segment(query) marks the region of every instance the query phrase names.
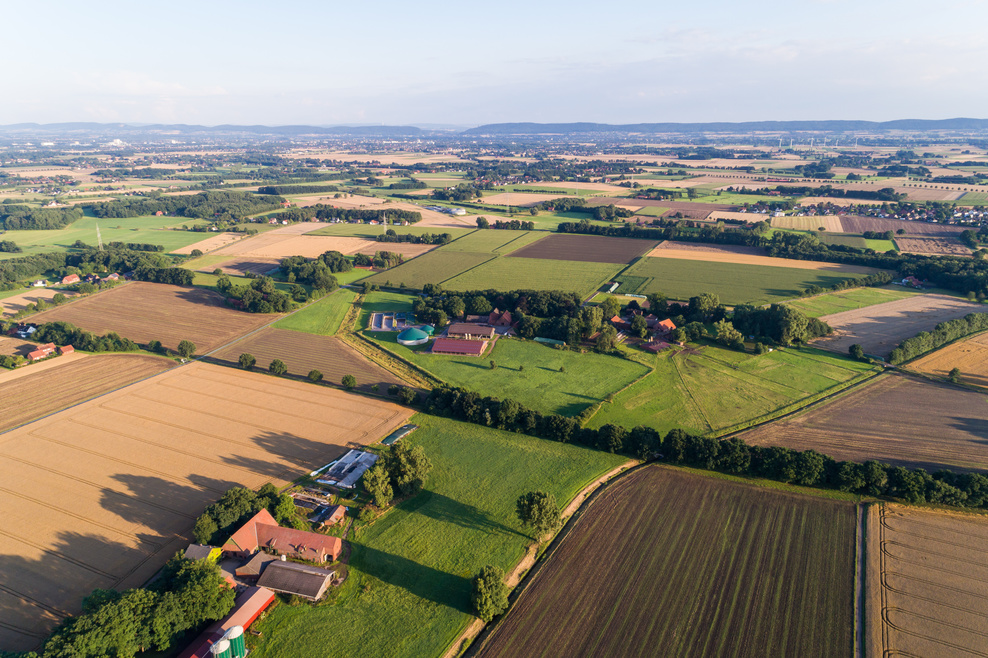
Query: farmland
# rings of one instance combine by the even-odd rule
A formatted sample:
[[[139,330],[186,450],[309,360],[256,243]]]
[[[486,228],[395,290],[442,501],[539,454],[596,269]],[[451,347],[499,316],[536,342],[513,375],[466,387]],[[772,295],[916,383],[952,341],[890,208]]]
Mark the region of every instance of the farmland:
[[[444,382],[463,387],[483,395],[514,399],[539,412],[575,415],[588,406],[602,400],[647,372],[645,367],[632,361],[594,353],[580,354],[566,350],[558,350],[535,342],[498,338],[493,350],[481,361],[464,357],[427,354],[428,345],[413,349],[397,344],[394,332],[375,332],[367,334],[381,343],[388,349],[428,371]],[[494,371],[488,367],[491,359],[498,365]]]
[[[770,257],[763,254],[751,253],[757,248],[714,245],[691,245],[687,243],[666,242],[649,253],[649,258],[667,258],[708,262],[731,263],[772,267],[782,267],[792,269],[803,269],[846,274],[868,275],[877,271],[873,268],[813,261]]]
[[[964,227],[917,221],[909,221],[862,216],[845,215],[840,218],[844,232],[860,234],[866,231],[873,231],[880,232],[904,230],[906,236],[931,236],[954,237],[965,230]]]
[[[895,238],[895,243],[899,250],[905,253],[910,253],[932,255],[971,256],[971,250],[958,240],[939,237],[907,238]]]
[[[475,232],[477,228],[443,228],[414,226],[390,226],[386,227],[366,224],[353,224],[342,223],[336,224],[324,225],[308,233],[309,236],[344,236],[374,239],[381,234],[383,230],[390,229],[401,235],[409,234],[414,235],[449,233],[454,239]]]
[[[252,655],[263,658],[326,654],[326,638],[332,638],[334,654],[350,656],[399,657],[439,656],[471,620],[469,598],[470,578],[488,563],[508,570],[521,558],[529,539],[515,517],[515,501],[521,492],[539,488],[554,495],[563,505],[587,484],[626,460],[620,456],[419,414],[411,420],[422,427],[405,440],[423,446],[434,466],[422,494],[400,503],[372,526],[361,528],[354,538],[349,580],[341,587],[335,603],[318,607],[278,605],[256,627],[265,638]]]
[[[408,420],[410,412],[395,405],[308,384],[194,362],[3,434],[0,444],[0,477],[5,495],[0,500],[0,511],[5,519],[0,581],[4,583],[4,598],[0,599],[0,640],[5,648],[27,648],[60,617],[79,612],[81,600],[95,588],[141,586],[179,549],[186,547],[195,517],[234,483],[255,488],[268,481],[280,484],[340,456],[347,445],[371,443]]]
[[[66,321],[86,330],[101,334],[113,331],[140,344],[157,339],[167,348],[175,349],[181,340],[190,340],[197,345],[198,353],[205,353],[247,332],[270,322],[277,316],[245,313],[225,306],[223,298],[212,291],[161,284],[141,282],[132,282],[33,316],[32,322]]]
[[[939,377],[947,377],[953,368],[959,368],[961,382],[988,389],[988,334],[983,333],[972,337],[954,342],[914,361],[909,364],[909,369]]]
[[[854,633],[855,504],[799,495],[653,466],[622,477],[594,501],[536,575],[481,650],[479,656],[652,656],[660,646],[665,655],[746,656],[787,655],[851,655]]]
[[[815,231],[823,228],[826,232],[839,233],[846,231],[842,225],[841,218],[834,215],[827,215],[823,216],[803,217],[794,216],[776,217],[771,218],[770,224],[774,228]]]
[[[371,284],[397,286],[403,285],[409,288],[420,289],[427,283],[440,283],[493,258],[494,254],[473,252],[437,250],[365,279]]]
[[[540,259],[509,256],[486,262],[458,276],[443,282],[444,289],[455,291],[480,290],[495,287],[502,290],[524,289],[537,290],[553,290],[574,291],[586,296],[614,277],[620,269],[621,265],[605,263],[554,260],[550,262]]]
[[[835,334],[812,341],[816,346],[846,354],[851,344],[860,344],[866,354],[886,357],[902,341],[924,331],[930,331],[941,322],[985,310],[984,306],[957,298],[938,294],[923,294],[820,317],[834,329]]]
[[[762,304],[779,301],[798,296],[803,289],[812,286],[830,287],[846,279],[860,277],[860,268],[844,272],[832,270],[816,270],[723,262],[708,262],[684,259],[662,258],[643,258],[618,277],[619,281],[632,277],[645,280],[644,284],[637,281],[634,290],[621,287],[621,292],[642,294],[663,293],[672,299],[684,300],[704,292],[716,294],[724,304],[733,305],[745,303]]]
[[[83,355],[79,358],[59,357],[43,364],[27,366],[11,373],[0,373],[0,398],[4,403],[4,413],[0,420],[0,433],[34,419],[60,410],[168,369],[175,365],[174,361],[159,357],[127,354]]]
[[[657,244],[656,241],[584,235],[552,234],[512,253],[511,257],[568,261],[578,261],[604,263],[626,264],[650,250]]]
[[[988,592],[988,526],[983,516],[925,510],[898,505],[874,505],[869,511],[867,552],[869,581],[867,606],[873,612],[868,615],[868,655],[904,656],[981,655],[988,653],[988,635],[984,631],[984,614]]]
[[[8,315],[13,315],[22,310],[31,304],[35,304],[39,301],[44,301],[49,304],[55,295],[61,293],[68,299],[77,294],[73,291],[69,290],[61,290],[53,288],[34,288],[3,298],[0,302],[0,317]]]
[[[401,253],[407,257],[415,257],[436,247],[432,245],[405,243],[384,243],[371,239],[360,237],[346,237],[291,234],[278,229],[243,240],[217,250],[213,255],[228,255],[231,259],[280,259],[291,256],[303,256],[309,258],[315,258],[328,251],[338,251],[345,254],[363,253],[372,255],[376,251],[386,250]]]
[[[932,472],[942,468],[957,471],[988,470],[988,444],[983,440],[988,432],[988,397],[982,394],[900,375],[893,374],[883,376],[832,401],[796,415],[752,430],[740,436],[751,445],[780,445],[799,450],[813,449],[839,460],[863,461],[872,459],[907,467],[922,467]]]
[[[758,417],[841,385],[874,369],[870,366],[814,349],[780,350],[760,355],[744,354],[709,345],[698,351],[664,351],[651,358],[654,372],[615,396],[612,402],[604,404],[587,425],[596,428],[611,423],[629,428],[639,425],[652,427],[664,433],[674,428],[681,428],[698,433],[715,432]]]
[[[511,252],[535,241],[544,238],[545,234],[541,232],[516,230],[479,230],[456,239],[443,247],[443,252],[458,251],[481,252],[502,254]]]
[[[341,324],[350,306],[358,295],[349,289],[340,289],[316,301],[276,322],[273,326],[279,329],[285,329],[326,336],[333,336],[338,332]]]
[[[390,372],[371,362],[337,338],[281,329],[266,328],[211,355],[209,359],[227,365],[237,366],[240,354],[249,353],[257,359],[257,370],[266,370],[274,359],[281,359],[287,367],[289,376],[304,377],[313,369],[323,373],[325,382],[340,385],[343,376],[350,374],[356,378],[359,390],[369,392],[376,384],[383,395],[391,384],[406,384]]]
[[[915,296],[923,293],[909,288],[898,286],[866,287],[848,289],[801,299],[792,300],[786,303],[796,308],[809,317],[818,317],[866,307]]]

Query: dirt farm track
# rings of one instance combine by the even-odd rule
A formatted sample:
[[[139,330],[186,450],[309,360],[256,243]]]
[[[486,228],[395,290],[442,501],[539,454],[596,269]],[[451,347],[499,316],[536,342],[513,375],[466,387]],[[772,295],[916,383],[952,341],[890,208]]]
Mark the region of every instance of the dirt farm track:
[[[329,388],[196,362],[170,371],[0,435],[0,650],[32,649],[59,619],[79,611],[82,598],[96,588],[140,586],[189,540],[196,515],[235,484],[256,488],[268,481],[278,484],[330,461],[350,446],[371,443],[407,421],[411,412],[396,405],[348,394]]]

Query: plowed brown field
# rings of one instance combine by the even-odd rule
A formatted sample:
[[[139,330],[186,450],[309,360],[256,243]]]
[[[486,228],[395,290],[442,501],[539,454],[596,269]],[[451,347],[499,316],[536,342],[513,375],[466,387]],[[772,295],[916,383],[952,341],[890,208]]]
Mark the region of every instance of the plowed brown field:
[[[868,603],[867,656],[988,656],[988,627],[985,622],[988,611],[988,521],[982,516],[932,511],[896,505],[875,506],[868,518],[869,524],[867,545]]]
[[[5,649],[28,649],[64,615],[79,613],[82,599],[95,588],[140,586],[189,541],[195,517],[234,484],[255,488],[269,481],[279,485],[330,461],[352,446],[373,442],[407,421],[411,412],[396,405],[314,385],[194,362],[0,435],[0,585],[0,645]]]
[[[833,401],[813,408],[803,413],[746,432],[740,436],[751,445],[779,445],[798,450],[813,449],[839,460],[864,461],[871,459],[907,467],[922,467],[932,471],[942,468],[958,471],[988,471],[988,396],[893,373],[884,376]]]
[[[60,357],[51,361],[52,366],[33,372],[34,366],[26,366],[15,373],[22,376],[8,380],[0,376],[0,398],[4,412],[0,417],[0,432],[37,418],[68,407],[168,369],[176,365],[174,361],[160,357],[130,354],[89,355],[81,359],[71,359]]]
[[[509,254],[509,258],[515,257],[554,260],[609,263],[630,263],[633,259],[642,255],[656,246],[656,241],[637,239],[582,235],[567,235],[553,234]]]
[[[847,656],[852,654],[856,510],[854,504],[776,491],[654,466],[627,475],[603,492],[590,506],[550,556],[481,649],[479,656],[569,656]]]
[[[86,330],[101,334],[113,331],[140,344],[157,339],[166,347],[175,349],[181,340],[187,339],[196,344],[198,353],[203,354],[237,337],[277,319],[279,315],[245,313],[226,306],[221,295],[208,290],[144,282],[132,282],[34,316],[32,322],[66,321]]]
[[[240,341],[211,356],[210,359],[228,365],[238,365],[240,354],[251,353],[257,360],[257,369],[266,371],[273,359],[280,359],[287,365],[289,375],[304,377],[313,369],[321,371],[327,383],[340,385],[343,375],[353,374],[358,383],[358,389],[368,391],[376,384],[383,395],[391,384],[407,384],[403,380],[362,356],[338,338],[279,329],[267,328]]]
[[[933,237],[927,238],[903,238],[897,237],[894,242],[900,251],[909,253],[941,255],[971,256],[971,250],[964,245],[959,240],[952,238]]]

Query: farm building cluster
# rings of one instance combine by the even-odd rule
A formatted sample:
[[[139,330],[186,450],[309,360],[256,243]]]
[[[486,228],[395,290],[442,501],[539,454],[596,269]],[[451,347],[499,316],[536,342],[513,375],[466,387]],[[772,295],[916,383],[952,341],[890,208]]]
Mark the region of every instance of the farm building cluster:
[[[370,331],[399,331],[396,341],[403,346],[413,347],[424,345],[433,340],[430,353],[463,356],[481,356],[486,352],[489,344],[496,340],[499,335],[510,335],[513,331],[514,320],[510,311],[495,309],[487,315],[467,315],[462,322],[454,322],[437,335],[434,327],[430,325],[415,325],[413,316],[409,313],[372,313],[369,327]]]

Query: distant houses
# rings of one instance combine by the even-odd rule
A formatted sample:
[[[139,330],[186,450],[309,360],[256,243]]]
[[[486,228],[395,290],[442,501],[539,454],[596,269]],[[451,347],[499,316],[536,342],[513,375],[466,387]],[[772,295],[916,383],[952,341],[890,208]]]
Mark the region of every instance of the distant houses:
[[[81,282],[81,277],[77,274],[69,274],[62,278],[61,283],[63,285],[69,285],[76,284]]]

